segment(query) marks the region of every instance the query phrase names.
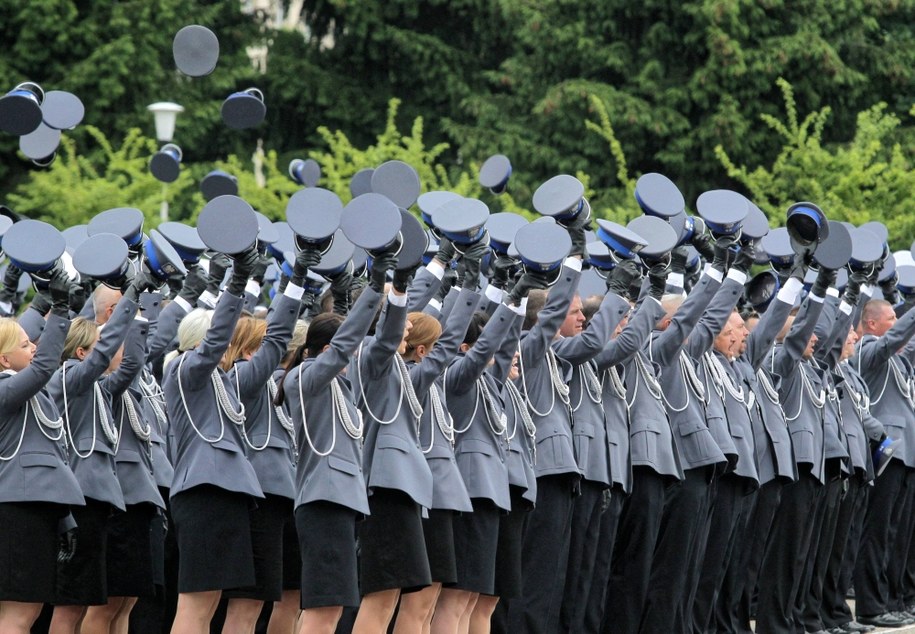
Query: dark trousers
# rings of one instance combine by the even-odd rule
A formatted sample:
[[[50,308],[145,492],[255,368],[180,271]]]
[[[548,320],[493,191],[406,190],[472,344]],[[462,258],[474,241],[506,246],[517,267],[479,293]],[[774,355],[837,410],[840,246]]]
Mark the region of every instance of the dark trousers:
[[[848,567],[847,561],[853,563],[856,556],[857,545],[852,539],[852,529],[857,518],[861,517],[864,509],[863,504],[866,498],[867,486],[858,474],[848,481],[848,488],[840,502],[837,516],[834,542],[823,583],[823,596],[820,613],[824,628],[835,628],[851,621],[852,615],[846,600],[846,594],[849,588],[850,577],[843,577],[843,569]]]
[[[696,535],[703,520],[707,514],[709,501],[709,485],[714,472],[713,465],[684,471],[685,479],[680,485],[669,489],[661,521],[660,529],[652,563],[651,574],[639,631],[649,634],[655,632],[675,632],[676,606],[682,601],[686,592],[691,550],[695,548]]]
[[[625,503],[615,544],[602,631],[607,634],[637,634],[647,593],[654,551],[660,527],[666,491],[672,482],[648,467],[639,466],[633,469],[633,484],[632,493]]]
[[[522,559],[522,575],[523,591],[522,596],[510,602],[508,620],[510,632],[517,633],[542,634],[553,633],[550,628],[551,618],[558,620],[559,605],[553,605],[553,600],[564,587],[568,557],[573,500],[578,490],[578,474],[560,474],[538,477],[536,506],[530,513],[528,525],[523,538]]]
[[[738,528],[749,510],[747,497],[755,483],[747,478],[731,473],[721,477],[718,484],[710,528],[707,539],[704,557],[702,561],[695,599],[692,605],[693,617],[693,632],[701,633],[715,630],[714,614],[716,602],[724,580],[728,559],[733,551]]]
[[[905,578],[913,532],[913,519],[915,519],[915,469],[906,468],[904,491],[905,499],[903,509],[900,515],[896,536],[891,549],[887,569],[889,598],[888,599],[888,609],[892,611],[900,611],[906,608],[905,591]],[[901,499],[898,503],[902,503]]]
[[[892,459],[883,472],[876,480],[874,486],[870,492],[858,556],[854,573],[854,584],[856,599],[856,614],[860,616],[873,616],[886,613],[888,609],[889,587],[887,568],[891,545],[894,543],[899,519],[902,511],[900,502],[903,498],[905,489],[906,468],[901,460]]]
[[[818,516],[815,520],[818,526],[814,528],[804,580],[798,599],[800,622],[804,625],[805,631],[816,632],[824,629],[821,613],[823,604],[823,588],[831,554],[834,548],[840,502],[846,480],[835,479],[827,483],[825,494],[818,505]]]
[[[607,489],[603,484],[587,480],[581,480],[581,495],[574,500],[568,562],[564,592],[557,598],[561,606],[559,625],[559,629],[554,631],[578,633],[583,631],[586,609],[595,567],[595,556],[600,537],[600,528],[603,511],[602,505],[604,493]]]
[[[153,519],[151,531],[151,547],[154,566],[160,566],[159,570],[154,574],[156,583],[156,593],[154,597],[140,597],[130,614],[129,629],[130,633],[147,634],[166,634],[170,632],[177,605],[178,551],[169,508],[169,492],[167,488],[159,487],[159,491],[166,503],[166,513]]]
[[[716,467],[716,472],[709,484],[707,492],[707,500],[705,506],[700,513],[698,529],[689,548],[687,581],[684,593],[677,605],[673,634],[691,634],[693,630],[693,606],[695,602],[706,548],[717,497],[717,490],[721,474]]]
[[[761,567],[776,512],[780,502],[782,489],[787,483],[781,479],[774,479],[761,486],[756,494],[747,524],[747,531],[737,579],[739,583],[737,613],[734,629],[738,634],[752,634],[750,623],[756,611],[757,586]]]
[[[735,526],[732,549],[725,562],[725,573],[721,588],[715,603],[713,619],[716,625],[716,632],[722,634],[737,634],[741,632],[740,611],[740,604],[747,574],[747,564],[753,536],[750,521],[754,513],[760,489],[755,489],[741,500],[742,508]]]
[[[594,558],[594,568],[590,591],[588,595],[584,624],[581,631],[585,634],[599,634],[603,617],[608,585],[611,569],[612,554],[622,511],[626,496],[621,486],[614,484],[610,495],[609,504],[601,516],[599,541],[596,551],[592,554]]]
[[[756,628],[757,634],[794,634],[799,624],[795,625],[794,606],[808,552],[813,526],[812,510],[815,506],[823,488],[818,479],[811,474],[809,464],[798,464],[799,476],[797,481],[784,487],[780,504],[773,523],[769,541],[760,571]]]

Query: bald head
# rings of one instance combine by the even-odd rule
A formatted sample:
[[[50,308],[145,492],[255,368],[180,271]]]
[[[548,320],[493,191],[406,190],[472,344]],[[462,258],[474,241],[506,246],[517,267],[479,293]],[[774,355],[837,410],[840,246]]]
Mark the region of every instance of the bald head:
[[[115,307],[122,296],[121,292],[113,289],[104,285],[99,285],[93,292],[92,300],[96,323],[100,325],[107,323]]]
[[[882,299],[868,301],[862,310],[861,325],[864,333],[879,336],[883,336],[892,326],[896,320],[895,312],[892,305],[888,302]]]

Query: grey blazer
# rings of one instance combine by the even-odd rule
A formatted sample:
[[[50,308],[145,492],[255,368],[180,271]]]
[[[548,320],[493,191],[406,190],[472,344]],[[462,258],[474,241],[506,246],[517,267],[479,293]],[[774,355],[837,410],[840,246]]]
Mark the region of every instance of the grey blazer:
[[[175,475],[170,492],[171,497],[199,485],[208,484],[230,491],[258,497],[264,496],[253,468],[245,457],[240,426],[229,420],[218,404],[211,379],[212,373],[215,369],[227,395],[228,405],[237,412],[240,406],[234,393],[234,387],[218,365],[230,342],[234,329],[243,307],[244,299],[224,292],[217,302],[210,326],[203,341],[195,348],[184,352],[170,362],[164,373],[163,381],[174,443],[174,463]]]
[[[447,408],[453,417],[455,428],[455,454],[458,466],[470,498],[487,498],[502,509],[510,512],[511,505],[504,433],[496,433],[488,417],[483,396],[476,380],[480,378],[485,381],[500,417],[504,415],[504,406],[500,397],[505,376],[497,376],[486,368],[499,348],[504,344],[517,317],[508,306],[500,306],[485,326],[479,338],[470,349],[453,360],[446,371],[441,382]]]
[[[603,299],[600,307],[581,334],[573,337],[558,339],[551,345],[558,358],[572,364],[572,377],[569,383],[569,395],[572,412],[572,438],[576,461],[584,479],[608,487],[612,484],[609,461],[609,450],[601,388],[596,365],[593,360],[604,348],[616,327],[629,312],[629,303],[617,294],[607,293]],[[586,372],[594,379],[594,385],[588,380]]]
[[[288,435],[278,423],[267,384],[282,358],[298,317],[300,301],[281,293],[272,304],[265,336],[260,346],[249,361],[238,360],[228,372],[227,377],[238,399],[245,407],[245,423],[242,429],[245,453],[255,472],[264,493],[294,499],[295,493],[293,479],[294,467],[291,461]]]
[[[63,416],[71,444],[71,466],[86,498],[107,502],[124,511],[124,497],[116,474],[115,449],[102,432],[100,413],[98,412],[94,388],[124,340],[138,309],[137,304],[123,297],[116,306],[97,343],[83,361],[68,358],[48,383],[48,390]],[[114,421],[108,399],[103,399],[104,414],[114,426]]]
[[[824,411],[814,405],[813,397],[819,398],[821,394],[825,397],[826,386],[821,373],[812,363],[803,359],[803,355],[823,307],[823,299],[808,295],[782,345],[775,348],[772,354],[772,372],[779,377],[779,393],[791,437],[796,463],[810,465],[811,474],[825,484],[824,459],[825,446],[824,425]]]
[[[817,328],[823,327],[823,334],[816,347],[814,356],[824,375],[823,379],[829,389],[829,397],[824,411],[825,459],[837,460],[843,473],[851,473],[849,462],[849,448],[841,412],[837,385],[842,379],[841,375],[834,374],[835,369],[851,325],[852,315],[851,310],[847,313],[839,310],[839,299],[831,295],[826,298]]]
[[[0,473],[0,502],[48,502],[67,505],[85,505],[85,500],[81,488],[68,463],[64,428],[46,428],[39,422],[30,399],[34,398],[44,416],[52,420],[59,420],[59,410],[44,387],[57,369],[70,323],[68,319],[50,314],[33,359],[28,367],[19,372],[0,372]]]
[[[871,412],[885,427],[888,436],[902,441],[897,447],[893,459],[901,460],[907,467],[915,467],[915,412],[911,401],[900,388],[900,382],[911,393],[911,370],[907,360],[896,354],[915,334],[915,310],[908,310],[881,338],[865,334],[858,343],[856,356],[850,362],[867,383],[871,394]]]
[[[355,375],[357,390],[357,402],[365,420],[365,438],[363,463],[370,495],[375,487],[397,490],[407,494],[422,507],[431,508],[433,496],[432,474],[420,447],[416,421],[408,403],[406,390],[394,359],[403,337],[407,308],[394,305],[388,301],[384,318],[376,328],[376,336],[366,340],[358,354],[350,363],[350,376]]]
[[[743,399],[739,400],[729,391],[725,385],[713,385],[709,375],[709,384],[712,389],[710,399],[720,400],[723,405],[726,416],[727,426],[730,436],[737,451],[738,459],[733,473],[737,476],[751,480],[754,488],[758,485],[759,479],[757,464],[755,442],[748,404],[750,399],[750,391],[739,371],[732,364],[729,359],[717,350],[713,350],[708,353],[714,355],[723,368],[727,376],[742,393]]]
[[[334,413],[331,381],[337,376],[344,396],[344,404],[353,423],[359,424],[361,415],[356,406],[350,383],[342,374],[372,323],[381,295],[366,286],[331,340],[330,348],[313,358],[307,358],[287,373],[283,381],[286,405],[296,430],[298,453],[295,481],[295,507],[321,500],[335,503],[365,515],[369,514],[368,498],[363,470],[362,441],[348,436]]]
[[[521,375],[516,384],[523,396],[527,399],[537,431],[537,462],[535,469],[537,477],[566,473],[580,474],[572,446],[570,408],[560,397],[553,385],[547,359],[554,338],[566,316],[580,277],[580,272],[563,265],[558,282],[550,289],[545,306],[538,314],[538,321],[527,333],[523,333],[520,345],[520,367]],[[571,367],[560,359],[557,363],[561,374],[567,382]]]
[[[624,392],[619,396],[614,389],[610,374],[614,366],[619,373],[621,365],[629,361],[646,343],[658,321],[664,316],[664,309],[657,300],[648,297],[641,302],[617,338],[609,341],[594,360],[601,378],[604,415],[609,453],[609,460],[612,484],[621,486],[626,493],[631,492],[631,470],[629,428],[630,424],[629,411],[625,395],[625,377],[620,376]]]
[[[436,389],[444,406],[444,395],[436,382],[457,354],[480,298],[474,291],[461,290],[454,309],[449,316],[441,335],[429,354],[419,363],[409,363],[410,375],[415,391],[424,410],[420,422],[420,443],[433,477],[433,499],[431,508],[467,512],[472,512],[472,505],[456,461],[453,440],[446,438],[437,422],[433,420],[433,409],[429,390]]]
[[[535,470],[536,458],[536,434],[530,434],[523,422],[523,415],[519,410],[522,406],[529,416],[530,411],[523,396],[513,382],[504,381],[502,388],[502,399],[507,423],[505,438],[507,468],[510,487],[518,487],[522,492],[522,498],[532,505],[536,503],[537,485]],[[506,340],[519,341],[524,317],[516,314]],[[514,391],[520,402],[517,406],[509,391]]]
[[[850,457],[851,468],[868,482],[874,481],[875,476],[872,456],[868,439],[878,441],[885,432],[883,425],[869,413],[869,391],[864,380],[847,361],[841,361],[836,370],[842,374],[844,380],[838,386],[845,432],[847,438]]]
[[[101,380],[102,387],[110,401],[113,420],[118,430],[118,443],[115,450],[115,460],[117,467],[117,474],[126,505],[150,503],[160,508],[166,507],[158,489],[152,466],[151,441],[139,438],[130,423],[130,417],[123,399],[129,399],[137,416],[140,428],[152,430],[152,423],[146,419],[130,388],[143,366],[145,359],[145,345],[149,323],[144,319],[134,319],[125,342],[123,358],[119,368]]]

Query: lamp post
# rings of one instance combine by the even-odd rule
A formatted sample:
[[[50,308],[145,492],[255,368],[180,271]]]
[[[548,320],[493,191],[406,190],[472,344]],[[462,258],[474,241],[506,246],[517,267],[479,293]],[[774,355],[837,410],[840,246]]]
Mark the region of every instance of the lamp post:
[[[168,102],[157,102],[146,107],[154,116],[156,133],[156,137],[159,142],[170,143],[173,139],[177,115],[184,111],[184,107],[176,103]],[[169,207],[167,199],[167,184],[162,183],[162,200],[160,208],[160,219],[162,223],[168,221]]]

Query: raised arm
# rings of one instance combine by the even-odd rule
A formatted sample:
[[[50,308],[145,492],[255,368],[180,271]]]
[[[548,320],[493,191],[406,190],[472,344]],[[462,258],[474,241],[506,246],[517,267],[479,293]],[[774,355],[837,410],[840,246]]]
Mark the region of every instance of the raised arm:
[[[663,366],[670,365],[675,359],[707,306],[721,285],[722,274],[713,268],[702,274],[702,276],[692,291],[676,312],[667,328],[653,339],[650,350],[652,360]]]
[[[8,412],[16,410],[45,386],[59,366],[60,358],[70,323],[69,319],[51,313],[47,318],[46,325],[41,337],[34,356],[28,367],[19,372],[0,381],[0,411]]]
[[[466,354],[455,360],[447,369],[445,387],[448,393],[465,393],[473,387],[474,383],[482,374],[507,335],[514,321],[515,315],[509,307],[502,305],[487,323],[477,341]]]
[[[365,343],[357,361],[360,365],[361,371],[367,378],[376,378],[382,375],[388,368],[388,363],[397,352],[403,339],[407,313],[406,296],[396,296],[389,292],[383,321],[377,325],[375,337]]]
[[[155,330],[150,332],[147,348],[147,362],[151,363],[156,361],[164,355],[175,338],[181,321],[193,307],[180,297],[176,298],[160,311]]]
[[[749,334],[745,351],[743,355],[755,371],[760,368],[773,345],[778,334],[784,325],[794,305],[796,298],[802,287],[802,282],[795,278],[789,278],[784,287],[779,290],[775,299],[761,317],[755,329]]]
[[[615,328],[625,317],[628,313],[630,308],[627,301],[615,293],[607,293],[604,298],[598,310],[593,316],[586,328],[577,336],[560,339],[553,342],[553,349],[557,356],[567,361],[573,365],[580,365],[590,360],[600,353],[609,340]]]
[[[880,364],[886,363],[897,351],[904,347],[915,334],[915,310],[910,310],[894,323],[883,336],[865,341],[860,347],[861,365]]]
[[[277,367],[285,352],[288,341],[291,339],[298,315],[300,300],[302,292],[301,288],[289,282],[283,294],[277,296],[272,306],[272,310],[268,319],[267,331],[261,345],[248,362],[235,365],[232,369],[235,374],[233,384],[237,384],[242,398],[248,398],[262,390],[267,381]]]
[[[211,372],[217,367],[231,340],[235,326],[240,316],[244,303],[244,298],[224,291],[217,302],[210,326],[203,340],[195,349],[185,352],[180,368],[181,380],[192,389],[201,389],[210,379]]]
[[[444,271],[443,266],[432,260],[429,264],[419,269],[407,290],[407,306],[408,312],[423,311],[431,299],[435,297],[441,287]]]
[[[99,340],[84,360],[67,368],[66,375],[66,389],[73,393],[88,390],[102,375],[108,368],[113,357],[124,341],[132,321],[138,310],[137,304],[126,297],[122,297],[116,306],[109,320],[101,331]]]
[[[538,314],[538,321],[521,341],[522,356],[531,359],[538,359],[544,356],[565,318],[579,281],[581,262],[574,258],[568,258],[563,265],[559,279],[555,285],[550,289],[545,306]]]
[[[853,307],[843,301],[838,303],[830,301],[824,309],[824,314],[828,308],[832,314],[832,326],[829,332],[822,342],[818,342],[815,354],[818,360],[824,364],[829,370],[834,370],[840,359],[842,351],[850,329],[853,316]]]
[[[459,293],[440,337],[433,347],[430,353],[410,369],[410,375],[416,394],[424,394],[444,371],[447,366],[456,355],[468,328],[474,312],[480,300],[480,296],[472,290],[462,289]]]
[[[775,352],[773,363],[773,369],[775,373],[786,378],[793,370],[797,362],[801,359],[816,325],[818,319],[823,307],[824,298],[810,293],[805,300],[781,346]]]
[[[595,358],[596,363],[599,371],[607,370],[612,366],[626,362],[645,345],[658,321],[664,316],[664,309],[658,301],[651,297],[645,297],[630,318],[629,322],[622,330],[617,338],[609,341]]]
[[[515,354],[517,352],[520,341],[521,328],[523,323],[524,318],[522,314],[516,313],[508,333],[502,344],[496,352],[494,356],[494,363],[489,372],[500,384],[504,384],[508,377]]]
[[[711,349],[715,339],[724,327],[743,293],[746,274],[732,268],[684,343],[684,347],[689,355],[697,359],[705,352]]]
[[[124,352],[120,366],[110,374],[100,379],[101,386],[114,398],[118,398],[127,389],[142,370],[145,359],[145,343],[148,335],[149,321],[137,316],[131,324],[126,338],[124,342]]]

